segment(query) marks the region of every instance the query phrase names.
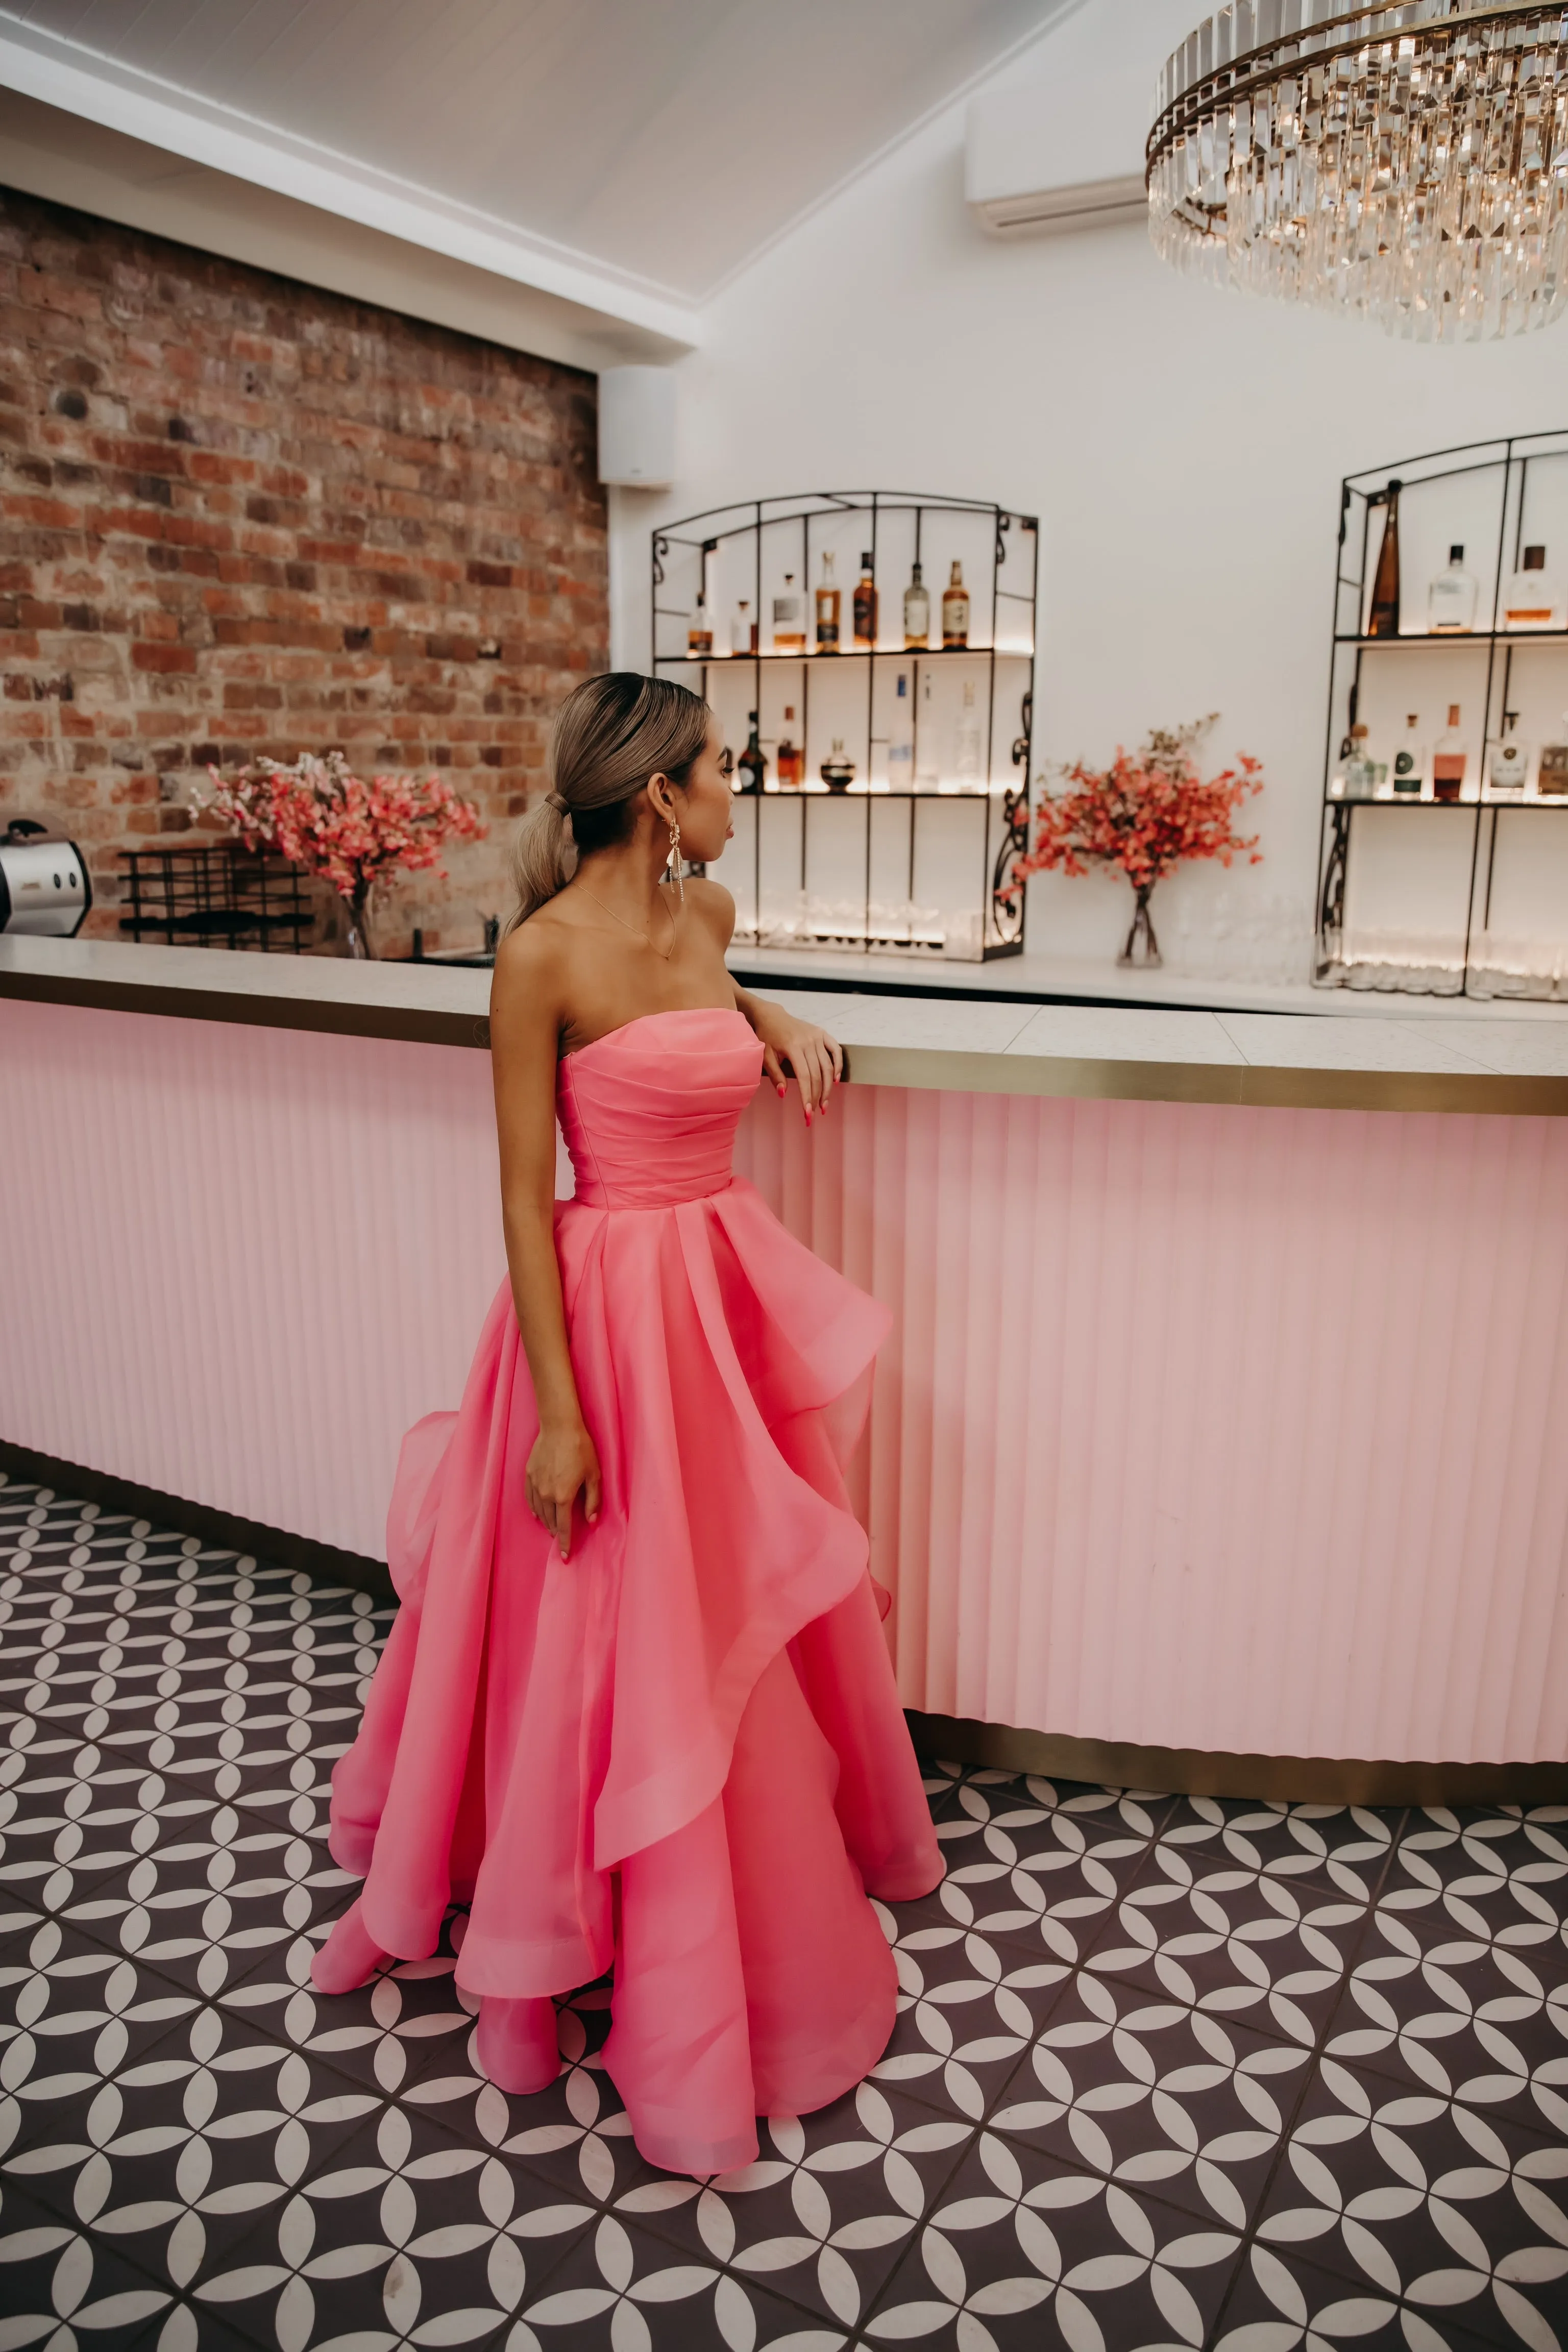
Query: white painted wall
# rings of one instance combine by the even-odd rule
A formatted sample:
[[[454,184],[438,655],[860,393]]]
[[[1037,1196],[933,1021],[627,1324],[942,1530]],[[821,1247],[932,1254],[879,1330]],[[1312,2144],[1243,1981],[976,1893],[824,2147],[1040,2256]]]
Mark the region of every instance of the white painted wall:
[[[617,494],[614,631],[618,660],[642,667],[648,658],[647,535],[653,523],[742,496],[884,484],[993,498],[1042,518],[1037,758],[1106,757],[1149,728],[1218,709],[1215,755],[1246,747],[1264,759],[1269,782],[1258,815],[1267,861],[1245,872],[1196,868],[1163,886],[1155,906],[1166,940],[1210,923],[1226,885],[1231,916],[1287,896],[1306,934],[1315,879],[1339,480],[1343,474],[1458,441],[1568,424],[1568,325],[1523,341],[1448,351],[1405,345],[1368,326],[1190,284],[1156,261],[1141,225],[1002,244],[973,226],[963,201],[964,114],[957,106],[758,262],[710,307],[701,351],[681,363],[681,478],[669,497]],[[1126,914],[1125,885],[1049,877],[1035,887],[1030,946],[1098,960],[1112,950]],[[1126,38],[1126,0],[1090,0],[1114,37]],[[1156,10],[1149,18],[1151,86],[1166,32]],[[1048,43],[1015,70],[1038,74]]]

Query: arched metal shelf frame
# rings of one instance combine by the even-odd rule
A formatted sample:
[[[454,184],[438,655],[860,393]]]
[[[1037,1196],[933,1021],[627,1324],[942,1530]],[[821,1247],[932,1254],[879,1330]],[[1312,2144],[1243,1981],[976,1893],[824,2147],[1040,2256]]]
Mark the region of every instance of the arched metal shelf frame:
[[[798,808],[797,820],[760,806],[747,824],[751,871],[737,930],[760,943],[938,953],[973,961],[1022,951],[1025,898],[1012,882],[1014,862],[1029,839],[1039,528],[1036,518],[992,501],[897,489],[804,492],[738,501],[661,525],[650,534],[651,669],[685,680],[719,704],[733,738],[746,714],[763,714],[789,690],[808,771],[802,789],[778,787],[774,761],[761,800]],[[921,707],[922,677],[984,683],[984,747],[979,782],[943,779],[901,790],[876,773],[888,747],[879,714],[898,667],[909,672],[911,703]],[[882,574],[896,554],[926,565],[933,547],[942,555],[962,547],[973,624],[965,647],[905,646],[901,624],[904,580],[891,591]],[[841,555],[850,543],[870,554],[880,622],[874,644],[855,643],[846,625],[839,651],[816,651],[813,642],[814,568],[826,550]],[[962,827],[973,834],[959,860],[973,876],[973,905],[936,920],[919,906],[921,871],[932,869],[931,842]],[[855,758],[856,780],[846,794],[830,793],[816,780],[814,689],[832,672],[835,736]],[[842,887],[829,908],[816,902],[809,884],[833,835],[842,878],[847,835],[859,825],[860,878],[853,904]],[[806,651],[774,649],[765,618],[771,593],[787,570],[797,578]],[[724,650],[730,632],[716,613],[715,581],[748,587],[753,643],[740,651]],[[901,909],[889,907],[889,837],[905,839]],[[693,654],[689,640],[699,591],[715,634],[712,652]],[[974,803],[966,818],[932,814],[931,803]],[[863,687],[853,728],[844,720],[850,681]],[[853,609],[854,580],[837,578],[845,624]],[[942,581],[929,582],[933,623],[941,610]]]
[[[1557,541],[1557,570],[1568,573],[1568,429],[1457,445],[1349,475],[1341,483],[1312,979],[1317,985],[1413,994],[1549,999],[1568,997],[1568,831],[1549,821],[1568,812],[1568,793],[1542,793],[1537,745],[1523,793],[1493,789],[1490,756],[1522,710],[1568,714],[1568,631],[1506,626],[1503,587],[1531,541]],[[1436,802],[1429,778],[1419,798],[1346,796],[1344,768],[1352,727],[1361,719],[1373,730],[1405,705],[1432,712],[1460,705],[1467,765],[1458,801]],[[1405,570],[1413,536],[1431,570],[1434,551],[1459,542],[1479,591],[1473,628],[1438,633],[1423,625],[1425,582]],[[1376,522],[1391,483],[1399,485],[1402,571],[1401,628],[1397,635],[1371,633],[1368,606],[1382,538]],[[1525,864],[1538,877],[1563,866],[1551,937],[1526,940],[1510,933],[1507,903]],[[1432,877],[1432,929],[1388,928],[1394,947],[1377,952],[1377,891],[1408,914],[1418,907],[1425,875]],[[1409,519],[1418,512],[1426,521],[1413,535]],[[1557,731],[1568,741],[1568,715]]]

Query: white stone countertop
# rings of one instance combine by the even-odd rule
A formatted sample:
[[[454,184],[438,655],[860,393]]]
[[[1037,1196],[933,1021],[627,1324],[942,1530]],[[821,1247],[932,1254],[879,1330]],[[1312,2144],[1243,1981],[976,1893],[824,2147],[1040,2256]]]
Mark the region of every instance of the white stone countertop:
[[[1568,1020],[1534,1021],[1470,1004],[1339,1012],[1336,998],[1315,995],[1311,1016],[1290,1011],[1209,1010],[856,993],[789,988],[776,1001],[829,1028],[845,1044],[854,1083],[952,1090],[1282,1107],[1568,1115]],[[78,1003],[115,1011],[344,1033],[482,1048],[488,1045],[488,970],[104,942],[0,937],[0,996]]]

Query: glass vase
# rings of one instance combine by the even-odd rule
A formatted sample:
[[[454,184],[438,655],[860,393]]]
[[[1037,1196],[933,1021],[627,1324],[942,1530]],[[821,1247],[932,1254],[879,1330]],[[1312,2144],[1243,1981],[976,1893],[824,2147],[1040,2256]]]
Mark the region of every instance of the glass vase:
[[[1161,967],[1163,961],[1150,912],[1150,902],[1153,885],[1135,886],[1135,905],[1131,924],[1117,961],[1119,967],[1150,969]]]

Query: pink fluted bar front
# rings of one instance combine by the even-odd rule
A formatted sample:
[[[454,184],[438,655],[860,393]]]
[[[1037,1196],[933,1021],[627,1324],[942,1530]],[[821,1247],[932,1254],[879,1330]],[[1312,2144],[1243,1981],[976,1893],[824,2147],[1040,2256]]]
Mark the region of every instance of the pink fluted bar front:
[[[862,1471],[877,1573],[897,1594],[891,1630],[907,1705],[1086,1739],[1245,1753],[1499,1762],[1568,1756],[1568,1120],[1252,1108],[849,1087],[813,1134],[767,1093],[743,1122],[740,1165],[799,1235],[892,1308]],[[473,1051],[22,1003],[0,1004],[0,1437],[376,1557],[398,1435],[415,1418],[457,1401],[487,1302],[502,1270],[488,1058]]]

